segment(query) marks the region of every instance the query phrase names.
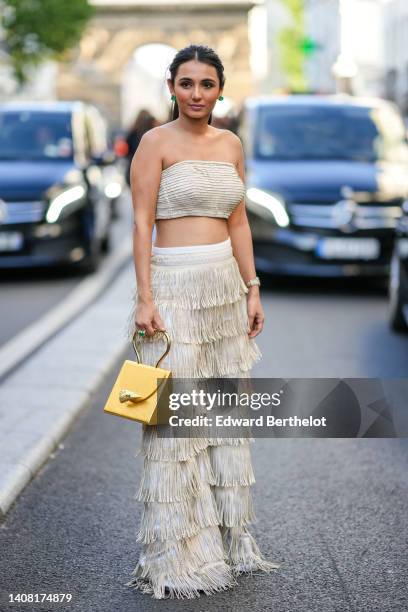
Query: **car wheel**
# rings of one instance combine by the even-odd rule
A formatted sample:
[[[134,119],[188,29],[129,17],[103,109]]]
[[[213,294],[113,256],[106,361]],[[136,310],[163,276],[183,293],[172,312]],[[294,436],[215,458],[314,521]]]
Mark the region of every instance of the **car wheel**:
[[[388,289],[389,291],[389,324],[392,329],[399,332],[404,331],[408,331],[408,329],[403,312],[403,307],[404,303],[402,297],[403,292],[406,292],[407,286],[407,280],[401,268],[400,261],[395,252],[394,252],[391,261],[391,263]]]

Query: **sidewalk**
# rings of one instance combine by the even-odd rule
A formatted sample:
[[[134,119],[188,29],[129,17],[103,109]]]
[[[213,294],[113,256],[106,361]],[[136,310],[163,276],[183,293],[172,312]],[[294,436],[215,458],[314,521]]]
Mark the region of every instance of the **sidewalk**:
[[[100,298],[75,318],[8,377],[0,387],[0,521],[23,489],[47,460],[116,360],[129,349],[129,341],[126,337],[125,328],[130,311],[131,299],[136,284],[133,266],[129,262],[111,283]]]

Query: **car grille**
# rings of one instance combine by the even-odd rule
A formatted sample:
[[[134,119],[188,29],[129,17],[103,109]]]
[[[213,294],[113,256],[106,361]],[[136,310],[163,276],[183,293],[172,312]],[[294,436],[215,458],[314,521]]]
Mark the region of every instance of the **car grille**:
[[[24,201],[20,202],[5,202],[5,212],[4,216],[0,216],[0,224],[36,223],[42,220],[44,216],[46,206],[46,202],[42,201]]]
[[[336,203],[332,204],[325,204],[287,203],[287,209],[291,216],[292,224],[301,227],[324,228],[330,229],[340,228],[342,225],[351,223],[355,230],[363,230],[387,228],[394,228],[397,220],[402,214],[401,206],[380,204],[376,205],[356,204],[350,220],[342,218],[342,214]]]

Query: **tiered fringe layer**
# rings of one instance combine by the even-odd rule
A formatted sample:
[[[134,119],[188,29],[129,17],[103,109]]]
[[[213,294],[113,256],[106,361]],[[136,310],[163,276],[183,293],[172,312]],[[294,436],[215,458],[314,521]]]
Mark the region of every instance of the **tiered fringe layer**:
[[[158,436],[157,427],[143,426],[141,444],[137,454],[141,454],[144,460],[142,477],[136,498],[145,505],[137,537],[143,548],[138,564],[132,573],[133,578],[125,584],[157,598],[192,598],[230,588],[236,584],[236,576],[243,572],[276,570],[280,565],[265,560],[246,525],[256,521],[250,489],[255,480],[251,462],[250,447],[251,438],[179,438]],[[154,301],[172,341],[170,351],[160,366],[171,370],[174,378],[248,377],[252,365],[261,358],[261,353],[254,340],[248,338],[248,322],[246,306],[247,288],[240,274],[237,262],[233,256],[230,242],[226,241],[221,248],[200,251],[197,247],[187,254],[171,253],[153,253],[151,265],[151,284]],[[164,343],[154,338],[144,338],[142,346],[142,361],[153,365],[163,353]],[[137,292],[127,325],[127,336],[133,337]]]
[[[261,353],[255,341],[247,336],[249,330],[245,296],[248,290],[240,274],[236,259],[231,255],[215,261],[205,261],[195,260],[189,254],[176,266],[176,256],[153,255],[151,267],[151,287],[155,302],[172,342],[170,353],[161,363],[162,368],[172,370],[174,377],[187,378],[202,378],[219,377],[231,375],[240,376],[240,372],[249,371],[261,357]],[[163,343],[152,337],[143,339],[143,362],[152,364],[157,361],[163,351]],[[126,326],[126,334],[129,339],[133,336],[137,296],[137,290],[133,297],[133,305]],[[171,266],[167,261],[171,256]],[[189,264],[185,266],[187,257]]]

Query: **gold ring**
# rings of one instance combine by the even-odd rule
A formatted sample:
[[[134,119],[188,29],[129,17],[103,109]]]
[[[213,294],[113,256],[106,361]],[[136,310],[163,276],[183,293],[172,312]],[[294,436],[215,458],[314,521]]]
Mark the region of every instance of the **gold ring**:
[[[138,336],[143,337],[146,335],[146,331],[141,329],[139,330],[138,331]]]

